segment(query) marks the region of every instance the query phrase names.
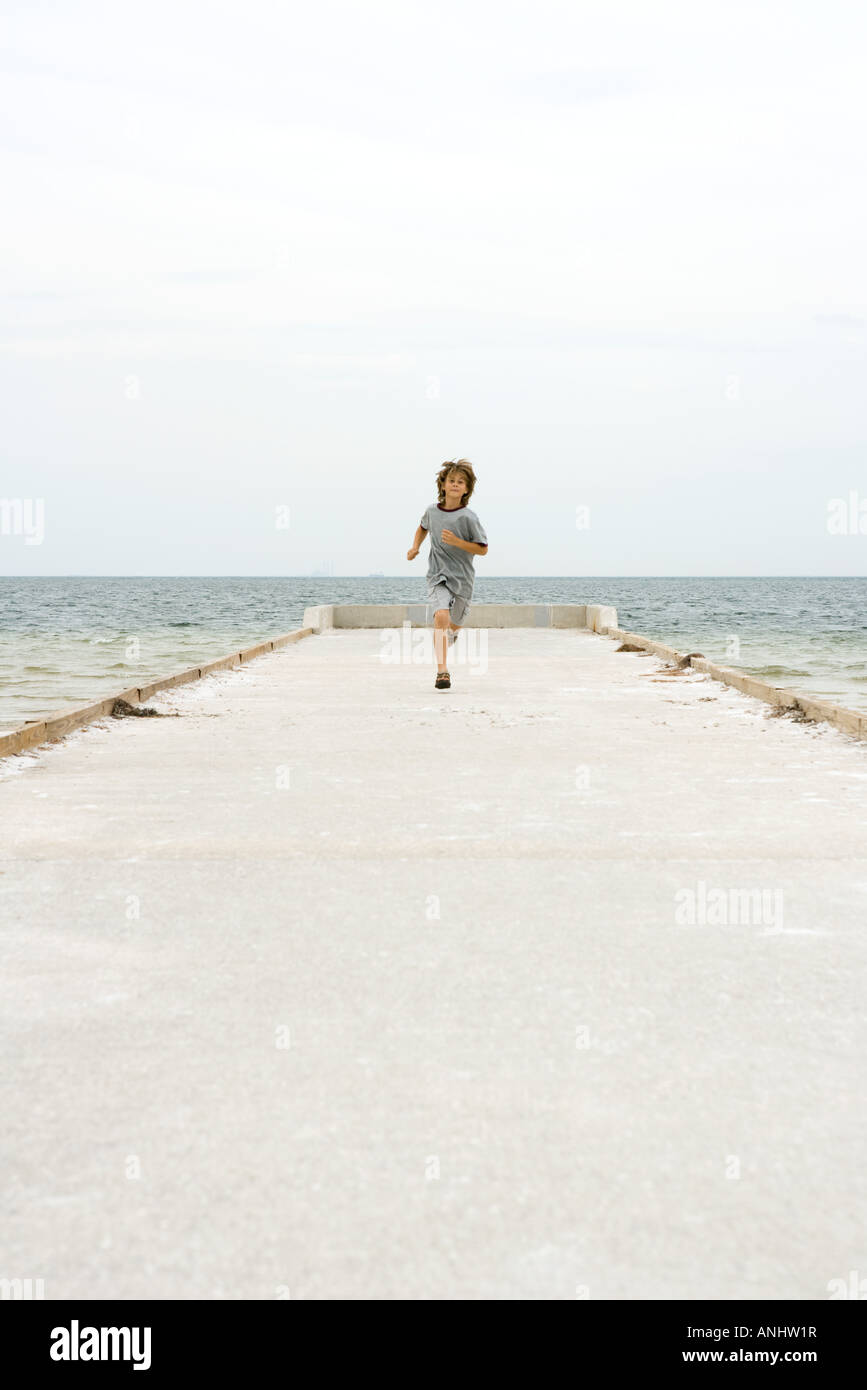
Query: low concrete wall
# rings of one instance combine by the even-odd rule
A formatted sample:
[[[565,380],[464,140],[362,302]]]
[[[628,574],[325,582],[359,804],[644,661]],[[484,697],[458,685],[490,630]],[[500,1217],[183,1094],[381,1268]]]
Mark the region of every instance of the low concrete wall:
[[[613,607],[602,605],[587,605],[586,610],[586,619],[585,626],[598,633],[603,633],[610,627],[617,627],[617,613]]]
[[[733,687],[750,696],[761,700],[804,720],[812,722],[828,722],[843,732],[867,741],[867,715],[829,702],[802,695],[785,687],[775,686],[738,669],[721,666],[702,656],[693,656],[637,634],[627,632],[610,625],[596,630],[619,641],[653,654],[676,665],[688,662],[689,667]]]
[[[159,691],[178,686],[222,670],[240,666],[260,655],[275,650],[312,634],[312,629],[304,627],[281,636],[231,654],[198,667],[194,667],[139,687],[133,687],[87,705],[61,710],[39,721],[31,721],[0,736],[0,758],[19,753],[44,743],[56,741],[73,730],[110,714],[116,700],[121,699],[130,704],[144,703]]]
[[[617,616],[615,608],[600,605],[516,604],[472,604],[465,626],[469,628],[555,627],[560,628],[587,628],[600,632],[603,626],[616,625]],[[336,628],[399,628],[408,621],[412,627],[430,626],[433,618],[433,608],[429,603],[422,602],[391,605],[326,605],[305,609],[304,624],[318,634]]]

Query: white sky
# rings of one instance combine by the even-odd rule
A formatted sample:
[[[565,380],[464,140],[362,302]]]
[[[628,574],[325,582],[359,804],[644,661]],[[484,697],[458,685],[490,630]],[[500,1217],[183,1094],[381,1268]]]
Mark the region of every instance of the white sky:
[[[692,0],[393,3],[53,3],[3,0],[0,57],[0,405],[3,420],[0,498],[45,499],[45,541],[0,533],[0,574],[286,574],[332,565],[335,574],[422,574],[404,558],[442,459],[468,455],[480,476],[474,504],[491,538],[484,574],[867,574],[867,534],[829,535],[828,502],[856,490],[867,511],[865,89],[866,8],[860,3],[702,3]],[[275,507],[289,506],[289,529],[275,527]],[[590,507],[590,528],[576,528],[576,507]]]

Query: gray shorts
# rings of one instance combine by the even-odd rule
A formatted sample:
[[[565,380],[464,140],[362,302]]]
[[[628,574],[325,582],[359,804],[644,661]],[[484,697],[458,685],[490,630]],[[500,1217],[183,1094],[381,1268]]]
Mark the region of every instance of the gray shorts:
[[[450,619],[454,624],[459,625],[464,621],[469,610],[469,602],[463,598],[452,593],[445,584],[439,583],[429,589],[428,603],[431,614],[442,609],[449,609]]]

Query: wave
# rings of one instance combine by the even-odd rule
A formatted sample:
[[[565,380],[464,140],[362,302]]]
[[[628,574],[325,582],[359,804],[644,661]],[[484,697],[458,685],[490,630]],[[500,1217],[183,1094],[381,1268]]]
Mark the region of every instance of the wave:
[[[814,673],[803,669],[781,665],[767,665],[765,666],[751,666],[742,668],[750,674],[760,678],[774,677],[797,678],[810,678]]]

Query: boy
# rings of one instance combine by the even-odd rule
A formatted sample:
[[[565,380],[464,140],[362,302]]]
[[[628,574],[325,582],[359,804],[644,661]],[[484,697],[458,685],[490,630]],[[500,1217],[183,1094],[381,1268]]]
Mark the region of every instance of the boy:
[[[407,556],[407,560],[415,559],[426,534],[430,536],[430,550],[428,571],[429,600],[434,605],[434,641],[437,663],[436,689],[450,689],[450,680],[446,659],[446,648],[453,643],[467,614],[473,591],[474,579],[473,556],[487,554],[488,544],[486,535],[477,515],[466,506],[475,488],[476,479],[472,465],[465,458],[443,464],[436,477],[438,501],[425,510]]]

